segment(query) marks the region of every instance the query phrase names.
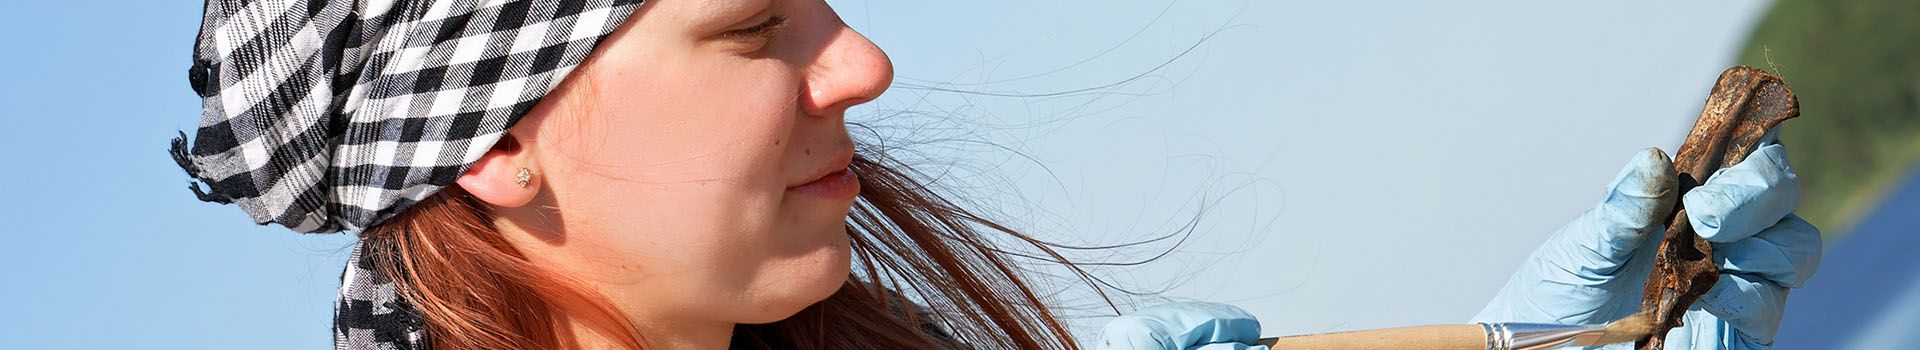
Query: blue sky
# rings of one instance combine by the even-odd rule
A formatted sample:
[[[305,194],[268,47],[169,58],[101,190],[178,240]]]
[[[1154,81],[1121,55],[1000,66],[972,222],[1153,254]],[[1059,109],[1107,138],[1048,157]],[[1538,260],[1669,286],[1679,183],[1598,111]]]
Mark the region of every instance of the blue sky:
[[[1676,147],[1713,78],[1728,64],[1764,5],[1762,1],[1545,3],[1514,1],[1416,3],[1260,1],[1113,2],[1093,0],[928,2],[834,0],[843,17],[891,54],[901,83],[877,102],[854,111],[853,119],[918,131],[895,134],[905,139],[965,138],[996,144],[934,143],[925,151],[936,163],[954,165],[947,181],[984,207],[1047,238],[1071,242],[1119,242],[1165,232],[1204,207],[1199,236],[1173,257],[1143,268],[1101,271],[1125,285],[1169,288],[1168,296],[1236,303],[1262,317],[1270,335],[1464,320],[1478,310],[1524,255],[1556,228],[1598,200],[1607,181],[1634,151],[1647,146]],[[0,131],[5,191],[0,214],[13,236],[0,291],[0,338],[23,348],[326,348],[331,301],[349,235],[302,235],[250,224],[238,209],[194,201],[164,149],[175,131],[193,128],[199,107],[184,78],[200,7],[195,1],[33,2],[13,3],[0,17],[0,102],[13,107]],[[1105,86],[1087,94],[1047,97],[1003,97],[935,92],[920,87],[1032,94]],[[947,119],[882,118],[904,110]]]

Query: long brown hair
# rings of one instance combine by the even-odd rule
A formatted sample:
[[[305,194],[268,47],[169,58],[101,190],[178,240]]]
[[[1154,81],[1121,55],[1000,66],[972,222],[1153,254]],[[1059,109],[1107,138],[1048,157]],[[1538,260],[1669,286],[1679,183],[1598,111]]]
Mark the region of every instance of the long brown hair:
[[[1053,309],[1027,280],[1013,253],[989,234],[1002,235],[1014,244],[1029,245],[1041,260],[1061,264],[1105,299],[1105,294],[1091,276],[1049,245],[962,208],[917,180],[911,168],[877,148],[863,147],[850,168],[859,176],[862,190],[847,221],[855,271],[835,294],[780,322],[736,326],[731,346],[743,349],[916,349],[939,348],[1021,349],[1078,349],[1078,345]],[[644,349],[644,336],[600,294],[531,263],[495,231],[484,205],[454,186],[429,197],[387,223],[362,233],[365,255],[396,281],[401,294],[425,318],[433,347],[457,349],[548,349],[574,346],[567,322],[577,322],[627,348]]]

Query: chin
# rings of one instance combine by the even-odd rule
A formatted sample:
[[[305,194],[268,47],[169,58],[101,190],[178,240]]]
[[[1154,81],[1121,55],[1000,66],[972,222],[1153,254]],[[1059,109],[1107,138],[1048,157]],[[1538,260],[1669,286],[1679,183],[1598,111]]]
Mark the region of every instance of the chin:
[[[828,298],[837,292],[851,277],[850,242],[843,227],[837,239],[829,239],[836,243],[825,244],[819,249],[800,257],[781,263],[785,270],[779,286],[763,290],[761,294],[768,297],[761,303],[763,312],[739,323],[755,324],[776,322],[787,318],[810,306]]]

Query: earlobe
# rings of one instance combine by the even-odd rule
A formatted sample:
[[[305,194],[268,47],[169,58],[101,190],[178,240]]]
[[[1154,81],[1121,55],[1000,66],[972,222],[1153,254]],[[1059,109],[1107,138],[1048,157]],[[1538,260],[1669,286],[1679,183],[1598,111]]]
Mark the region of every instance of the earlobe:
[[[519,207],[530,203],[541,188],[538,173],[528,152],[524,152],[512,135],[508,134],[504,136],[463,174],[456,180],[456,184],[477,199],[494,206],[503,207]]]

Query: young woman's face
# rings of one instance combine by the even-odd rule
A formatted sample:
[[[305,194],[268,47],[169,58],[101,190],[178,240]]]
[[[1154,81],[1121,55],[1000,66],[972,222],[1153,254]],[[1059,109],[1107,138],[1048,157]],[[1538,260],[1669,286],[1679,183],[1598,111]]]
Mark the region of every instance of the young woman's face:
[[[542,192],[526,207],[509,210],[505,217],[528,233],[518,245],[537,260],[583,278],[640,321],[676,320],[757,323],[780,320],[832,294],[849,277],[850,247],[844,221],[859,185],[843,175],[854,150],[842,117],[848,107],[877,98],[892,81],[892,64],[881,50],[850,28],[822,0],[649,0],[596,50],[595,56],[510,132],[538,164]]]

